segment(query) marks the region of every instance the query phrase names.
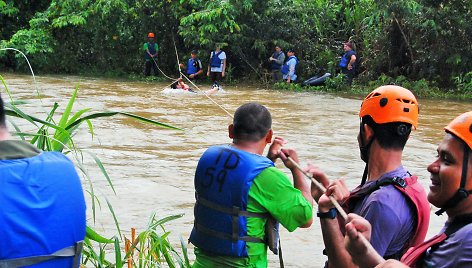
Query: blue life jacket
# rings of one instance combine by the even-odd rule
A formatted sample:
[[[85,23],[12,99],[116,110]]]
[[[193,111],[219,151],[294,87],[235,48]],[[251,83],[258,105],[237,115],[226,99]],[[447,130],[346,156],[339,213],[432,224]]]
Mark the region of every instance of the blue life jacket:
[[[14,267],[25,266],[38,268],[53,267],[76,267],[80,264],[81,242],[85,236],[86,226],[85,203],[81,183],[74,166],[68,158],[59,152],[43,152],[33,157],[0,161],[0,203],[2,207],[0,213],[0,267]]]
[[[150,54],[153,55],[156,53],[155,44],[156,43],[151,44],[150,42],[147,42],[148,48]],[[148,51],[144,51],[145,57],[148,60],[152,59],[151,58],[147,52]]]
[[[212,54],[211,63],[211,67],[221,67],[221,63],[222,61],[219,57],[219,56],[223,51],[221,50],[217,53],[216,54],[213,50]]]
[[[283,75],[284,74],[288,74],[290,70],[290,67],[289,62],[291,59],[295,59],[295,69],[297,64],[298,64],[298,60],[296,56],[290,56],[286,62],[283,66],[281,71]]]
[[[278,64],[274,59],[272,62],[271,60],[270,69],[272,70],[276,70],[281,69],[283,64]],[[274,52],[272,56],[272,58],[278,59],[278,58],[283,52],[281,51],[280,53]]]
[[[343,55],[339,64],[339,67],[342,68],[347,68],[348,65],[350,61],[352,56],[357,54],[353,51],[352,50],[348,51]],[[352,65],[353,68],[355,68],[355,62],[353,67]]]
[[[199,161],[195,175],[196,202],[194,210],[195,218],[194,226],[190,236],[189,241],[197,247],[213,254],[240,257],[248,257],[246,242],[257,242],[264,243],[263,239],[247,236],[247,217],[255,217],[266,218],[271,215],[267,213],[263,214],[247,212],[248,193],[253,181],[257,175],[265,169],[274,166],[273,162],[267,158],[234,148],[227,145],[210,147],[203,155]]]
[[[187,74],[193,74],[197,73],[200,69],[200,68],[197,57],[196,59],[191,58],[188,60],[187,69]]]

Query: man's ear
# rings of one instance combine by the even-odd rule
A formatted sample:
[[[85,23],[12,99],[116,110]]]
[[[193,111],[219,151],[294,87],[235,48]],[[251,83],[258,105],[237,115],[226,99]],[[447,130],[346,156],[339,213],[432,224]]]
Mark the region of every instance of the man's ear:
[[[272,141],[273,134],[273,130],[271,129],[269,129],[268,133],[266,135],[265,139],[266,143],[270,144]]]
[[[364,138],[365,144],[368,144],[371,139],[373,138],[374,134],[374,130],[369,125],[365,124],[363,124],[364,132]]]
[[[229,137],[230,139],[234,139],[234,125],[232,124],[231,123],[228,127],[228,131]]]

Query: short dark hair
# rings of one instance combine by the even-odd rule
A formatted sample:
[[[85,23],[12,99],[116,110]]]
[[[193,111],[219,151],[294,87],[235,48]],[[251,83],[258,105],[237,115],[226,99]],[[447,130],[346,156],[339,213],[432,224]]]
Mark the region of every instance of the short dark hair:
[[[267,108],[260,104],[256,103],[246,103],[238,108],[235,113],[233,120],[233,129],[234,139],[238,140],[249,141],[258,141],[262,139],[268,132],[271,128],[272,120],[271,115]]]
[[[4,107],[4,104],[0,93],[0,128],[4,128],[6,125],[6,119]]]
[[[197,55],[198,54],[198,50],[193,50],[192,49],[191,54]]]
[[[388,123],[380,124],[375,123],[371,116],[364,116],[362,119],[362,123],[369,125],[373,129],[375,137],[381,147],[385,149],[396,149],[403,150],[411,132],[412,126],[411,124],[402,122],[392,122]]]

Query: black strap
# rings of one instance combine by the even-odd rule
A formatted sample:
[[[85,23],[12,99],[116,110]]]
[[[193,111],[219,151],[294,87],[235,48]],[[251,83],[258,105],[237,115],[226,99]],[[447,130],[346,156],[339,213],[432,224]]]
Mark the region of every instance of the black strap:
[[[279,253],[278,251],[279,255],[278,253],[279,258],[280,268],[284,268],[284,263],[282,254],[281,243],[279,238]]]
[[[389,185],[394,185],[398,186],[402,188],[406,188],[407,184],[405,179],[400,177],[394,176],[396,177],[388,177],[377,180],[376,181],[371,183],[368,187],[364,187],[357,190],[354,190],[351,194],[353,197],[358,198],[368,195],[373,192],[377,190],[382,186]]]
[[[73,268],[78,267],[79,262],[78,262],[80,254],[81,254],[83,246],[83,241],[78,241],[74,246],[70,246],[59,250],[49,255],[42,255],[27,257],[11,259],[4,260],[0,260],[0,268],[10,268],[28,266],[32,265],[53,259],[60,258],[70,257],[74,256]]]
[[[230,240],[234,242],[235,242],[232,235],[210,229],[204,226],[199,224],[195,224],[195,229],[200,232],[211,236],[226,240]],[[263,239],[258,238],[249,236],[243,236],[241,237],[237,237],[236,241],[237,240],[241,240],[246,242],[261,243],[265,243]]]
[[[461,229],[463,227],[467,225],[472,223],[472,214],[467,214],[465,215],[461,215],[454,218],[453,220],[446,229],[444,233],[448,236],[449,236]]]
[[[472,190],[466,190],[465,187],[466,182],[467,178],[468,163],[469,155],[469,149],[468,145],[464,142],[463,147],[463,157],[462,170],[460,187],[453,197],[452,197],[443,205],[441,209],[435,212],[436,215],[440,215],[446,211],[446,210],[455,206],[460,202],[468,197],[472,192]]]
[[[239,236],[239,217],[269,218],[270,214],[268,213],[258,213],[250,212],[243,210],[236,206],[234,206],[231,208],[215,203],[199,196],[196,196],[197,202],[199,204],[209,208],[232,216],[232,234],[229,234],[210,229],[204,226],[199,224],[195,224],[195,228],[199,231],[208,235],[216,237],[221,239],[230,240],[233,242],[240,240],[247,242],[260,243],[266,243],[263,239],[258,238],[249,236]]]
[[[236,216],[250,217],[261,218],[267,218],[271,215],[268,213],[258,213],[250,212],[243,210],[242,210],[237,207],[233,207],[231,208],[217,204],[206,199],[201,197],[197,197],[197,203],[199,203],[202,205],[215,210],[229,215]],[[237,210],[234,209],[237,208]]]
[[[467,225],[472,223],[472,214],[467,214],[465,215],[460,215],[454,218],[453,220],[448,226],[444,232],[446,234],[447,238]],[[431,251],[435,251],[445,240],[438,243],[436,244],[431,247]]]

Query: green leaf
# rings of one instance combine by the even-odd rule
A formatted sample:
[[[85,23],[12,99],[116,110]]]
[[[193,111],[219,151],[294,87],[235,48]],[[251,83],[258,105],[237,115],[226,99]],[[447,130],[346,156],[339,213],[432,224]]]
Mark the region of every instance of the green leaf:
[[[108,239],[102,236],[92,229],[91,227],[87,226],[86,227],[86,236],[87,238],[100,243],[106,243],[104,244],[114,243],[114,239]]]

